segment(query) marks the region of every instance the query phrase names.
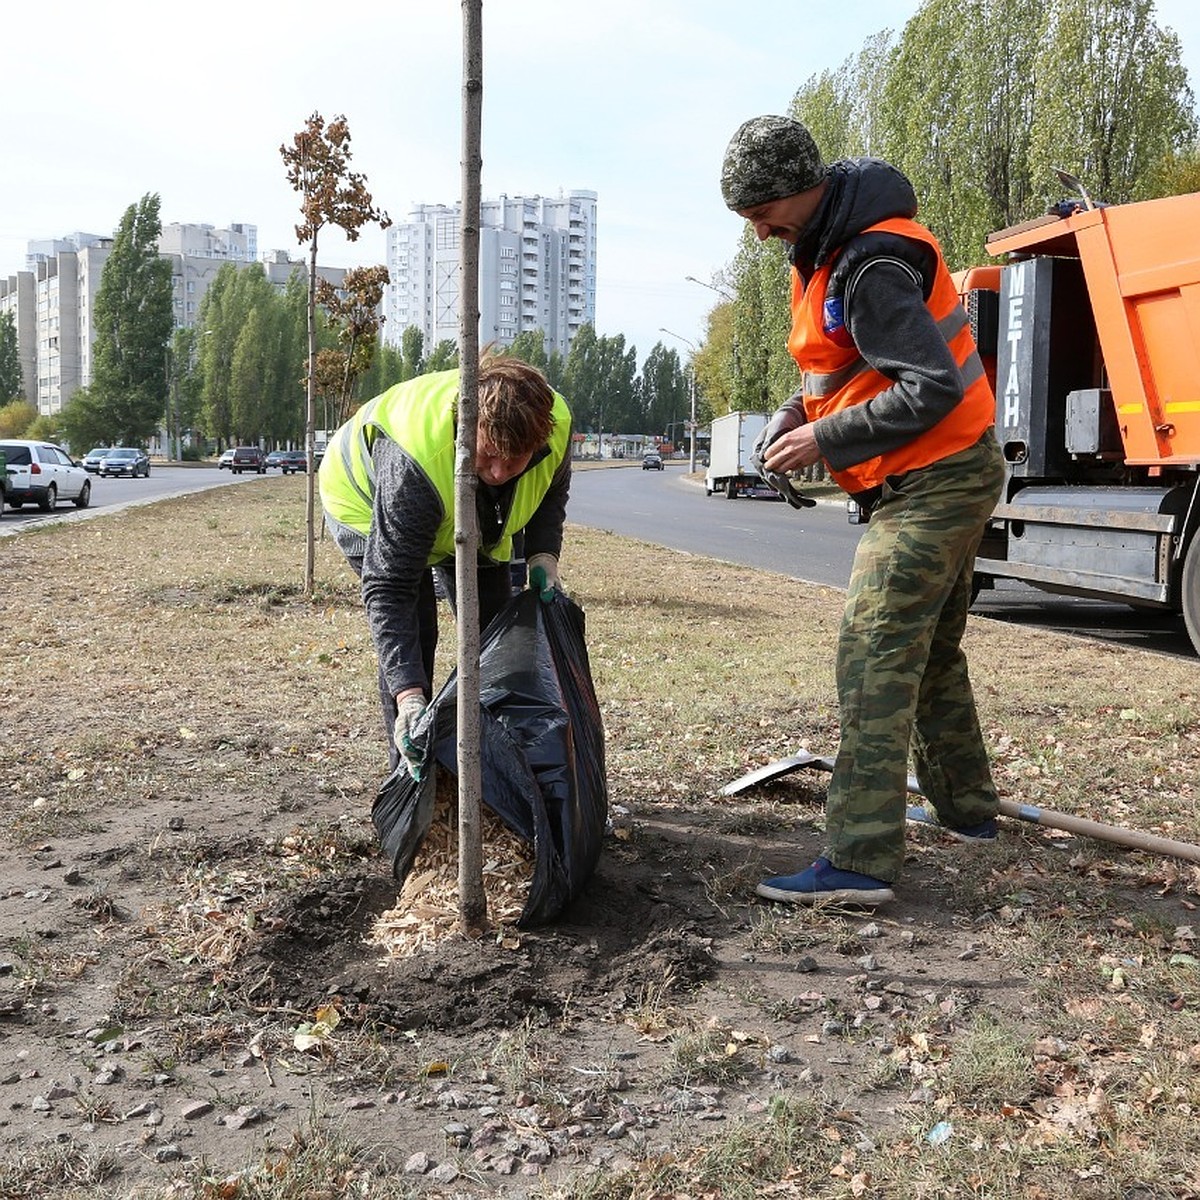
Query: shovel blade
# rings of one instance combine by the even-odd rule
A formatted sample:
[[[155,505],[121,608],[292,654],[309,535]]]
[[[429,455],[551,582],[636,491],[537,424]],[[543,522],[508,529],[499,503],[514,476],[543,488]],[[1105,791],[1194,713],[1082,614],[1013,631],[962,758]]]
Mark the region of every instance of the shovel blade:
[[[730,796],[735,795],[754,786],[780,778],[797,770],[807,767],[833,772],[835,761],[833,757],[814,755],[804,750],[794,755],[775,761],[748,773],[726,785],[719,791],[721,796]],[[915,794],[921,794],[921,790],[915,776],[909,775],[906,781],[907,790]]]
[[[777,779],[802,768],[809,767],[832,771],[834,763],[834,759],[811,754],[805,750],[796,754],[765,765],[750,772],[724,786],[719,794],[723,796],[732,796],[757,785]]]

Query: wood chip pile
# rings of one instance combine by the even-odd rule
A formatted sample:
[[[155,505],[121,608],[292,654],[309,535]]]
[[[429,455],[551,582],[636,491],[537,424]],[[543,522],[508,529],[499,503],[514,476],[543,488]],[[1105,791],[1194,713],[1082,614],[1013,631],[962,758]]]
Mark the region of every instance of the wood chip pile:
[[[394,907],[382,913],[368,936],[368,941],[383,948],[388,960],[403,959],[436,947],[442,941],[461,934],[459,928],[457,783],[450,773],[439,767],[433,823],[417,854]],[[515,948],[519,943],[514,927],[526,903],[534,865],[533,847],[512,833],[485,805],[481,814],[484,886],[489,926],[498,932],[499,943]]]

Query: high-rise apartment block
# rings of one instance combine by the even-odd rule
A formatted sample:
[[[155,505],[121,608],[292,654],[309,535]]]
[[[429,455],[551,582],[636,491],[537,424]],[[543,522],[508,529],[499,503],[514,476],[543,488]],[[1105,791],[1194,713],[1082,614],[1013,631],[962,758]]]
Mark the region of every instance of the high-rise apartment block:
[[[27,243],[26,270],[0,281],[0,312],[12,312],[15,323],[26,398],[45,416],[60,412],[78,387],[88,384],[92,379],[93,313],[103,267],[112,249],[113,237],[78,232],[61,239],[37,240]],[[188,328],[195,324],[204,294],[225,262],[243,268],[258,261],[257,227],[239,223],[223,229],[206,224],[164,224],[159,241],[159,253],[171,262],[175,327]],[[307,263],[290,259],[284,251],[264,253],[261,264],[269,281],[281,289],[295,271],[307,271]],[[346,271],[340,268],[319,268],[319,273],[336,286],[340,286]]]
[[[163,226],[159,241],[159,253],[171,260],[173,301],[176,328],[189,328],[194,324],[202,297],[225,262],[232,262],[240,268],[257,260],[257,227],[245,224],[232,224],[226,229],[218,229],[206,224],[187,224],[173,223]]]
[[[578,329],[595,321],[597,196],[593,191],[575,190],[556,198],[505,195],[481,202],[479,273],[480,343],[509,345],[520,332],[541,331],[547,352],[566,354]],[[405,329],[415,325],[423,334],[426,353],[443,340],[458,341],[459,329],[461,205],[418,205],[403,224],[393,225],[387,232],[387,262],[390,278],[384,301],[384,339],[399,346]]]
[[[64,397],[90,379],[91,353],[91,315],[103,265],[111,250],[112,238],[77,231],[61,239],[34,240],[27,243],[26,270],[0,282],[0,311],[11,313],[15,323],[25,396],[43,414],[52,414],[61,410]]]

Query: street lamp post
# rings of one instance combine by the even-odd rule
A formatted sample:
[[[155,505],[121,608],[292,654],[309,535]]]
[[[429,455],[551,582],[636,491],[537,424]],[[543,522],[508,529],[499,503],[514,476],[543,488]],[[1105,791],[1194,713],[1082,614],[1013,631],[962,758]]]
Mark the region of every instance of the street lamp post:
[[[660,327],[659,331],[667,334],[688,345],[693,351],[689,374],[689,393],[690,419],[688,424],[690,432],[689,445],[689,472],[694,473],[696,469],[696,409],[695,386],[695,357],[699,352],[698,346],[690,340],[664,327]]]
[[[736,297],[724,289],[690,275],[685,275],[685,280],[699,285],[715,292],[728,302],[736,302]]]
[[[736,305],[737,297],[734,293],[691,275],[684,275],[685,280],[706,288],[720,296],[723,302]],[[731,406],[734,399],[732,392],[739,388],[741,375],[738,344],[735,321],[732,342],[732,364],[733,386],[730,397]]]

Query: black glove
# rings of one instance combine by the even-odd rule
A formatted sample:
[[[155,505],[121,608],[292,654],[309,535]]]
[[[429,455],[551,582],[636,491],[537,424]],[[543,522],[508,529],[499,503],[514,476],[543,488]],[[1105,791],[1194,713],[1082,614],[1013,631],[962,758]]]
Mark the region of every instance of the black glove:
[[[774,413],[756,439],[750,460],[756,471],[762,472],[762,461],[766,450],[778,437],[806,423],[806,417],[799,397],[794,396]]]
[[[751,465],[767,485],[775,491],[794,508],[814,507],[817,501],[798,492],[797,484],[789,474],[768,470],[764,462],[766,450],[778,437],[806,423],[806,417],[800,405],[789,402],[776,411],[757,438],[750,458]]]
[[[788,474],[767,470],[761,467],[759,474],[767,484],[795,509],[811,507],[816,506],[816,501],[798,490],[800,482]]]

